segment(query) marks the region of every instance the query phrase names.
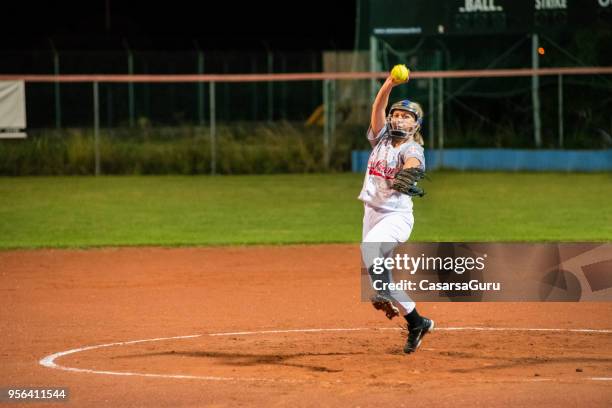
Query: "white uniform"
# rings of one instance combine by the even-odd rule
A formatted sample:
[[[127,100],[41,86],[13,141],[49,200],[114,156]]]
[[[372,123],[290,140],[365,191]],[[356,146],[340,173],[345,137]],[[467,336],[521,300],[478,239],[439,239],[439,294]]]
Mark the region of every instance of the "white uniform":
[[[425,170],[424,148],[413,140],[402,144],[394,148],[386,126],[375,136],[370,128],[367,136],[373,148],[369,158],[363,187],[358,198],[365,203],[365,212],[362,238],[364,242],[404,242],[408,240],[411,232],[413,223],[412,211],[413,205],[411,197],[391,189],[395,175],[403,168],[405,162],[410,158],[417,158],[421,164],[421,170]],[[383,228],[377,226],[389,216],[399,221],[396,225]]]
[[[420,168],[425,171],[424,148],[412,139],[394,148],[386,126],[375,136],[370,128],[367,137],[373,148],[369,158],[363,187],[358,198],[364,202],[364,213],[362,237],[362,243],[392,243],[383,247],[370,244],[362,245],[363,259],[367,268],[372,267],[372,258],[380,256],[387,256],[397,244],[407,241],[410,236],[414,223],[412,198],[391,188],[395,176],[403,167],[408,158],[417,158],[421,163]],[[390,295],[409,313],[414,309],[414,302],[402,291],[391,291]],[[390,270],[388,280],[393,281]]]

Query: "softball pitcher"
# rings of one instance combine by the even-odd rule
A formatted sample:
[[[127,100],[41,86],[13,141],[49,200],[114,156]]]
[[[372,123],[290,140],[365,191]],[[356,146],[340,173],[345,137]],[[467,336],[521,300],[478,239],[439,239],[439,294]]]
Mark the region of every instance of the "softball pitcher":
[[[364,202],[364,211],[362,241],[363,258],[371,279],[393,282],[392,270],[385,270],[382,275],[374,275],[373,270],[373,258],[377,256],[389,256],[397,245],[408,240],[414,225],[412,196],[424,196],[424,192],[416,183],[424,176],[425,162],[422,136],[419,131],[423,120],[423,110],[418,103],[408,100],[402,100],[391,105],[388,116],[385,112],[392,88],[406,82],[395,79],[390,75],[380,88],[372,107],[370,127],[367,136],[373,149],[369,157],[363,188],[358,198]],[[408,326],[408,336],[404,349],[404,353],[412,353],[418,348],[424,336],[434,328],[434,321],[419,315],[412,300],[403,290],[378,290],[371,300],[373,305],[378,310],[384,311],[389,319],[399,316],[401,307]]]

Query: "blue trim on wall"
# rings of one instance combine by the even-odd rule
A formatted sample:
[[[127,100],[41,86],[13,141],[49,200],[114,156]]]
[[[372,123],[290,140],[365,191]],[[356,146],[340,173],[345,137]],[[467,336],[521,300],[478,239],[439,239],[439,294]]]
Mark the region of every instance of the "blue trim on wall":
[[[589,172],[612,171],[612,149],[604,150],[532,150],[510,149],[445,149],[441,151],[436,149],[426,150],[425,155],[428,170],[441,168],[461,170],[539,171],[580,171]],[[352,172],[365,172],[370,151],[352,151]]]

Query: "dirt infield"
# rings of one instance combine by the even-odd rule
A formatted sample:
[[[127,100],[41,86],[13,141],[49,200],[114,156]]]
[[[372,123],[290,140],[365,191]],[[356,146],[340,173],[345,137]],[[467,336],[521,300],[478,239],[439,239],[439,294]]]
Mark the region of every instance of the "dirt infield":
[[[612,399],[612,303],[422,303],[418,310],[435,320],[439,329],[427,337],[418,353],[408,356],[401,352],[405,335],[396,322],[391,322],[359,298],[359,248],[349,245],[201,248],[137,248],[78,250],[0,251],[1,330],[0,387],[69,387],[71,406],[234,406],[238,405],[355,406],[455,406],[463,404],[490,406],[611,406]]]

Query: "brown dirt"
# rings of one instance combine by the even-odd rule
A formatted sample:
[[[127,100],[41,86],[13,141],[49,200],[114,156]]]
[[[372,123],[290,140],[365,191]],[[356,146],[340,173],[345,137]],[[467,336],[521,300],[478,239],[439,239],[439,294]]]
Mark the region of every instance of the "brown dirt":
[[[612,402],[612,381],[592,381],[591,377],[612,377],[612,334],[509,331],[436,331],[427,337],[415,355],[403,355],[404,332],[368,304],[360,302],[359,255],[357,245],[206,248],[137,248],[78,250],[0,251],[1,334],[0,387],[59,386],[70,388],[70,401],[56,406],[238,406],[242,405],[349,406],[494,406],[610,406]],[[421,303],[420,313],[435,319],[440,328],[473,326],[486,327],[564,328],[612,329],[612,303]],[[52,353],[91,345],[194,334],[199,337],[120,345],[89,350],[57,358],[57,365],[101,371],[222,378],[213,379],[125,376],[56,370],[39,365],[39,359]],[[305,329],[310,328],[365,328],[349,331],[295,332],[213,336],[208,334],[247,331]]]

